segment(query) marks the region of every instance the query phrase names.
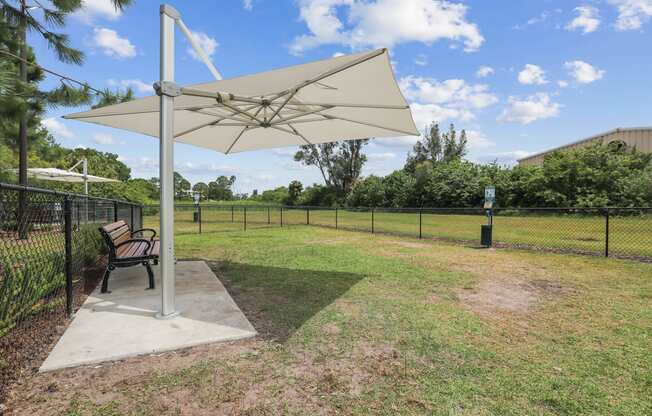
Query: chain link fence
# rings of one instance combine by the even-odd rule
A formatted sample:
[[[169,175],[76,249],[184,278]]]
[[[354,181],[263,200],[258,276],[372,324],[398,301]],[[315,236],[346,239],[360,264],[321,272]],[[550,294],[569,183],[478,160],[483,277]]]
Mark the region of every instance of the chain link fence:
[[[346,230],[440,240],[475,245],[479,244],[481,226],[488,223],[487,211],[481,208],[326,208],[322,207],[242,205],[181,204],[175,206],[175,230],[177,234],[188,234],[248,230],[260,228],[302,225],[320,226]],[[647,261],[652,261],[652,208],[502,208],[493,210],[493,246],[498,247],[508,247],[566,253],[586,254]],[[158,207],[152,206],[145,209],[145,226],[158,228]]]
[[[97,229],[99,225],[122,219],[141,229],[142,219],[142,207],[131,203],[0,183],[0,404],[4,399],[7,387],[21,370],[39,365],[52,344],[58,339],[68,319],[93,289],[102,274],[104,263],[104,244]]]

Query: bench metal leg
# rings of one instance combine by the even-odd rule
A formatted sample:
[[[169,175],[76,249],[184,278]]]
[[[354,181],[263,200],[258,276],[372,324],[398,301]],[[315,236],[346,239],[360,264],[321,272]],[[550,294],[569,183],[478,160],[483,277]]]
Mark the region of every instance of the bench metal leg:
[[[111,273],[114,269],[113,265],[108,265],[104,274],[101,290],[101,293],[110,293],[108,290],[108,281]]]
[[[155,289],[155,284],[154,275],[150,264],[147,260],[147,262],[143,262],[143,265],[146,267],[148,275],[149,281],[149,288],[147,289]]]

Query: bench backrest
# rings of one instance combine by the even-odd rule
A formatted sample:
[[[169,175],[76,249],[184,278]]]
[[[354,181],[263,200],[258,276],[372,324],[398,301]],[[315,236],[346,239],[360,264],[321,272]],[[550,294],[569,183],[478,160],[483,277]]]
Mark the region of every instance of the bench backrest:
[[[131,239],[131,231],[129,225],[125,221],[121,220],[116,222],[108,224],[98,229],[104,238],[107,245],[109,247],[110,255],[115,256],[115,246],[123,242]]]

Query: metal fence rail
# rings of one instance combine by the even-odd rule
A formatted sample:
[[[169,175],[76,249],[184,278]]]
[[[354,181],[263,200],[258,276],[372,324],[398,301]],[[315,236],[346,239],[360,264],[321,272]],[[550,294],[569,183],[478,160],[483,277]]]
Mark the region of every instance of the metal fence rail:
[[[90,197],[82,195],[0,183],[0,403],[4,400],[6,388],[20,369],[38,364],[51,343],[58,338],[61,326],[75,309],[79,307],[101,274],[96,269],[102,265],[104,247],[97,229],[98,225],[121,219],[140,229],[142,222],[142,206],[122,201]]]
[[[356,231],[441,240],[471,244],[479,244],[481,225],[487,223],[487,212],[481,208],[336,208],[298,206],[180,204],[175,206],[175,231],[179,234],[201,233],[232,230],[249,230],[258,228],[309,225]],[[502,208],[493,210],[493,242],[495,246],[583,254],[652,261],[652,207],[633,208]],[[145,220],[148,226],[156,228],[158,224],[157,206],[145,208]]]

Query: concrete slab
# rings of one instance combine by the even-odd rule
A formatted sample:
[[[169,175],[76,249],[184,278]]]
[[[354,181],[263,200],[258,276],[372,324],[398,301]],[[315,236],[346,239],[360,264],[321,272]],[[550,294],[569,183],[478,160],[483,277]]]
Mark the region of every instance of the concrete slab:
[[[235,303],[219,280],[203,261],[178,262],[176,269],[176,303],[180,316],[170,320],[161,320],[154,317],[160,306],[160,275],[158,267],[154,267],[157,290],[147,290],[147,276],[145,268],[137,266],[113,271],[109,284],[110,294],[101,294],[98,286],[76,314],[72,322],[40,368],[40,372],[116,360],[134,356],[184,348],[203,344],[247,338],[255,335],[256,331]]]

